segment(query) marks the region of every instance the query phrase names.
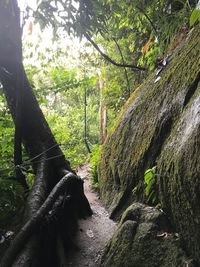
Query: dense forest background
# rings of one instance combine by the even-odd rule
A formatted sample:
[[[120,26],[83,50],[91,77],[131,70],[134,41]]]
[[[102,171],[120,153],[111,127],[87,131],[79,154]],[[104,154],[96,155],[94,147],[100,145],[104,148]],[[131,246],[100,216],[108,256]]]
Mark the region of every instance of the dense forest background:
[[[152,1],[118,1],[114,0],[94,1],[43,1],[38,2],[36,7],[22,7],[23,47],[23,57],[26,73],[42,110],[53,133],[62,150],[74,169],[80,165],[90,161],[92,166],[93,182],[94,186],[98,187],[97,170],[98,161],[101,149],[106,137],[112,130],[123,106],[132,93],[153,70],[158,69],[158,79],[160,70],[165,66],[168,56],[181,42],[192,27],[199,23],[200,17],[199,1],[172,1],[168,0]],[[13,160],[14,148],[13,144],[15,127],[8,107],[5,100],[2,85],[0,91],[0,198],[0,227],[9,227],[16,224],[19,214],[23,212],[24,198],[23,187],[14,179],[15,171]],[[33,183],[34,177],[32,173],[32,166],[27,164],[24,169],[30,188]],[[27,160],[27,154],[23,147],[23,159]]]

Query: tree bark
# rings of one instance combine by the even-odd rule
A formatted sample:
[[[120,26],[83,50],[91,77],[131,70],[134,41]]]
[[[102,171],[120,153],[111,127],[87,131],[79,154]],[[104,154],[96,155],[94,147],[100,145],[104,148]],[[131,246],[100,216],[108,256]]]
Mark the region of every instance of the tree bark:
[[[84,92],[84,140],[88,153],[91,153],[91,151],[88,141],[87,126],[87,90],[85,87]]]
[[[99,81],[100,99],[99,116],[100,123],[99,128],[99,133],[100,131],[99,138],[99,142],[101,146],[104,142],[106,138],[107,134],[107,110],[104,99],[103,94],[103,89],[105,85],[105,82],[103,78],[99,76]]]
[[[103,98],[102,94],[103,86],[103,82],[102,77],[99,77],[99,82],[100,96],[100,100],[99,115],[100,123],[99,127],[100,127],[99,131],[100,131],[99,137],[99,141],[100,145],[102,145],[104,141],[103,128]]]
[[[30,158],[30,162],[36,175],[36,179],[27,199],[24,221],[24,226],[19,234],[13,242],[9,250],[0,263],[0,267],[10,266],[31,267],[42,266],[58,266],[61,261],[56,245],[59,238],[65,251],[71,246],[72,233],[76,230],[77,218],[91,215],[91,211],[90,206],[83,192],[83,182],[74,173],[56,141],[44,117],[28,81],[22,62],[22,50],[20,20],[20,12],[16,0],[4,0],[0,2],[0,81],[2,84],[9,108],[16,126],[16,144],[19,154],[15,155],[15,163],[21,163],[20,152],[22,141]],[[57,191],[55,186],[59,187],[60,183],[66,179],[62,176],[70,176],[73,182],[65,188],[64,192]],[[55,213],[56,219],[48,223],[41,225],[42,218],[48,217],[48,212],[52,213],[55,208]],[[40,213],[47,201],[52,202],[44,212]],[[52,201],[51,195],[57,192]],[[19,243],[19,236],[23,242]],[[52,231],[47,231],[49,226]],[[57,204],[58,202],[63,204],[60,206]],[[70,195],[70,200],[67,196]]]

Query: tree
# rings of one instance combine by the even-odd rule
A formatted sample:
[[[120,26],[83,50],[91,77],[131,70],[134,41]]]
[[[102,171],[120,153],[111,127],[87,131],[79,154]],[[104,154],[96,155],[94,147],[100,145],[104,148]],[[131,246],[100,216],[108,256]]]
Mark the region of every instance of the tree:
[[[141,0],[137,1],[124,0],[126,1],[112,0],[85,0],[81,1],[41,0],[34,15],[36,19],[43,28],[50,24],[57,33],[60,27],[69,34],[73,34],[80,37],[84,37],[90,42],[106,61],[111,63],[119,67],[126,67],[135,70],[145,70],[154,65],[157,56],[162,56],[164,51],[168,48],[169,43],[182,24],[188,25],[188,16],[191,12],[191,10],[196,4],[197,0],[170,1],[166,0],[152,1]],[[100,35],[105,42],[114,43],[121,49],[115,48],[119,51],[113,55],[107,52],[106,45],[99,44],[97,39]],[[149,40],[152,40],[148,44],[148,49],[143,49]],[[120,55],[120,49],[123,56],[119,58],[115,55]]]
[[[71,246],[72,233],[75,229],[77,217],[83,217],[91,215],[91,209],[83,191],[83,184],[80,178],[76,176],[55,140],[47,123],[41,111],[28,81],[22,62],[22,49],[20,19],[20,12],[16,0],[0,1],[0,78],[11,114],[15,123],[15,166],[17,163],[17,168],[16,176],[19,182],[27,189],[25,177],[21,172],[22,163],[21,143],[23,143],[30,159],[25,164],[32,164],[33,170],[36,175],[35,181],[33,187],[28,194],[24,220],[24,226],[15,238],[1,262],[1,267],[12,266],[57,266],[62,260],[56,248],[57,244],[65,250]],[[51,229],[49,234],[47,228]],[[57,220],[53,220],[54,216]]]

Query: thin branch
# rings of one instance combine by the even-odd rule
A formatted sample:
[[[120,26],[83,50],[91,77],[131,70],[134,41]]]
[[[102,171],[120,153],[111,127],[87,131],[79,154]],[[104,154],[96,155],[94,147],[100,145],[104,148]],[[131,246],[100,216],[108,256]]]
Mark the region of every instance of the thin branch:
[[[112,59],[102,51],[96,43],[95,43],[87,32],[84,32],[84,34],[85,38],[89,41],[100,54],[103,58],[114,65],[119,67],[123,67],[124,69],[124,67],[128,68],[135,69],[143,71],[147,70],[146,69],[146,68],[130,64],[126,64],[118,63]]]
[[[156,34],[158,33],[156,28],[153,22],[150,18],[145,12],[143,9],[137,6],[136,8],[144,15],[151,25]]]
[[[118,49],[122,59],[123,64],[125,64],[124,57],[120,47],[116,39],[114,37],[113,40],[115,43]],[[127,71],[126,67],[124,67],[124,70],[127,83],[128,90],[129,96],[130,98],[130,90],[131,92],[130,88],[130,84]]]

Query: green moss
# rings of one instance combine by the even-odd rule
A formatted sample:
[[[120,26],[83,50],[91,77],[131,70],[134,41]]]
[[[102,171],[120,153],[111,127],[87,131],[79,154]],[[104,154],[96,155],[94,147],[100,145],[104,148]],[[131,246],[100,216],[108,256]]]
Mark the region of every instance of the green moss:
[[[181,57],[178,51],[173,57],[168,67],[163,71],[161,80],[158,83],[154,84],[155,75],[150,78],[141,86],[133,94],[126,105],[123,112],[120,116],[120,121],[117,128],[114,131],[108,138],[104,147],[102,159],[100,167],[102,188],[105,180],[109,187],[114,187],[113,182],[114,176],[116,180],[119,180],[118,187],[129,183],[124,182],[124,178],[129,179],[135,175],[128,172],[127,174],[127,168],[134,172],[134,165],[138,170],[138,165],[145,156],[149,149],[151,149],[152,143],[158,134],[159,128],[162,118],[162,114],[167,113],[173,116],[174,122],[181,112],[181,106],[187,89],[193,80],[198,70],[198,64],[196,59],[198,55],[198,45],[196,41],[194,42],[188,41],[181,50]],[[112,180],[106,175],[107,171],[113,178]],[[179,96],[177,103],[173,105],[173,104]],[[194,33],[194,40],[197,36]],[[192,69],[192,73],[188,71]],[[119,176],[119,179],[115,177]]]
[[[113,134],[120,121],[122,117],[129,107],[131,103],[132,104],[135,101],[141,91],[142,87],[142,85],[141,85],[137,87],[126,102],[122,108],[119,114],[115,120],[110,130],[110,135],[112,135],[112,132]]]
[[[124,213],[118,228],[107,247],[102,259],[100,267],[120,267],[122,266],[131,267],[135,266],[140,267],[166,267],[171,266],[169,267],[185,266],[189,262],[184,252],[180,246],[180,242],[173,236],[166,238],[157,236],[166,231],[170,231],[168,224],[168,220],[166,216],[163,212],[157,210],[157,209],[146,206],[139,203],[135,203],[128,208]]]
[[[174,224],[183,234],[183,239],[189,251],[200,261],[200,247],[199,243],[200,235],[200,206],[199,201],[200,197],[199,193],[200,183],[199,179],[200,175],[199,158],[200,151],[199,140],[199,100],[200,90],[197,85],[198,81],[200,57],[199,49],[200,45],[200,27],[196,27],[189,35],[185,43],[170,56],[170,61],[161,73],[161,79],[155,83],[157,77],[155,73],[151,75],[131,98],[126,105],[117,125],[106,141],[100,163],[100,186],[101,196],[104,202],[110,207],[111,211],[117,208],[122,211],[132,200],[132,196],[128,193],[143,180],[145,170],[153,166],[158,165],[157,169],[161,178],[160,185],[160,196],[162,200],[162,204],[169,213]],[[142,190],[138,190],[137,198],[143,201],[143,194]],[[188,218],[188,214],[193,215]]]

